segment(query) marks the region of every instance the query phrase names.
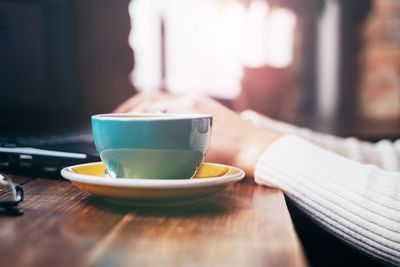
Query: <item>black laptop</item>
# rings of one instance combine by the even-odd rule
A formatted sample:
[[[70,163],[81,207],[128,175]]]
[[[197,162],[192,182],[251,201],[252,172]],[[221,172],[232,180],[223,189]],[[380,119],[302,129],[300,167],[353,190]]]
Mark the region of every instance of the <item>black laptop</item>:
[[[58,0],[48,1],[27,0],[21,1],[0,0],[0,171],[11,173],[19,173],[57,177],[61,168],[71,165],[99,160],[90,131],[90,115],[111,112],[116,105],[134,93],[129,81],[129,74],[132,69],[133,57],[127,41],[129,26],[128,12],[117,14],[115,10],[125,10],[116,7],[114,11],[107,5],[103,8],[101,3],[91,7],[81,1]],[[107,12],[116,19],[104,21],[98,14]],[[129,1],[119,1],[116,6],[126,2],[126,8]]]

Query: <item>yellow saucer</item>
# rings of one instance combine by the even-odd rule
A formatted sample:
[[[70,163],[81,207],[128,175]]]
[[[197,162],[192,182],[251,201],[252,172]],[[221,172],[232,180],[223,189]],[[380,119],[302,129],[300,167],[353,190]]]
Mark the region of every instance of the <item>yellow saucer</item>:
[[[194,202],[215,194],[223,190],[228,186],[244,178],[244,173],[241,169],[234,167],[220,164],[210,163],[203,163],[193,178],[189,179],[169,179],[159,180],[145,179],[123,178],[111,178],[103,176],[105,169],[104,163],[96,162],[66,167],[61,171],[61,175],[65,178],[71,181],[74,185],[83,190],[103,197],[108,201],[115,203],[127,205],[150,206],[180,205]]]

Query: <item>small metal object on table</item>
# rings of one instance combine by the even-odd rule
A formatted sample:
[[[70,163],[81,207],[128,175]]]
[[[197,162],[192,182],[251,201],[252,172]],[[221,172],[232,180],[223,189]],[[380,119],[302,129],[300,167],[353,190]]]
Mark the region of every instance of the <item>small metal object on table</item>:
[[[286,206],[283,193],[279,190],[258,186],[249,181],[241,182],[214,196],[194,204],[183,206],[155,208],[143,208],[113,205],[80,190],[66,180],[35,179],[19,176],[10,176],[14,181],[24,186],[25,200],[20,206],[25,210],[24,216],[14,217],[0,216],[0,255],[2,267],[35,266],[114,266],[165,266],[307,266],[306,260]],[[9,193],[2,193],[0,200],[7,198]]]
[[[13,182],[11,178],[7,174],[0,173],[0,194],[4,194],[3,199],[0,200],[0,215],[18,216],[23,214],[23,209],[18,208],[18,204],[23,201],[23,190],[21,186]]]

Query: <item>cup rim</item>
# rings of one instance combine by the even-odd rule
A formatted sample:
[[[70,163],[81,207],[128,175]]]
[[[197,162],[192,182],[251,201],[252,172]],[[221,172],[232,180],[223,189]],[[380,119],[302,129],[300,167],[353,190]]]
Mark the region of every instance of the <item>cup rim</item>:
[[[134,121],[155,121],[176,120],[195,119],[212,118],[212,115],[193,113],[106,113],[100,114],[92,115],[92,119],[101,120]]]

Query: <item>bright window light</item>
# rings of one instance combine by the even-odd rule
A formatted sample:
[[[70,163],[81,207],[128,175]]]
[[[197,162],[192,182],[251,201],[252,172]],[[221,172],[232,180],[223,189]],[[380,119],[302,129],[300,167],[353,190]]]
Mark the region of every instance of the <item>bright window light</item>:
[[[163,85],[170,91],[174,93],[182,93],[190,91],[201,91],[217,97],[228,98],[235,98],[240,92],[240,84],[244,66],[255,67],[269,65],[280,68],[288,66],[292,63],[295,16],[291,11],[281,8],[269,8],[267,1],[253,0],[247,7],[239,1],[229,0],[224,1],[214,0],[133,0],[130,6],[130,11],[132,22],[132,31],[130,37],[130,43],[135,53],[135,69],[132,75],[132,82],[141,90],[150,91],[159,89]],[[164,20],[165,34],[165,80],[163,80],[161,72],[162,57],[161,52],[161,16]]]

